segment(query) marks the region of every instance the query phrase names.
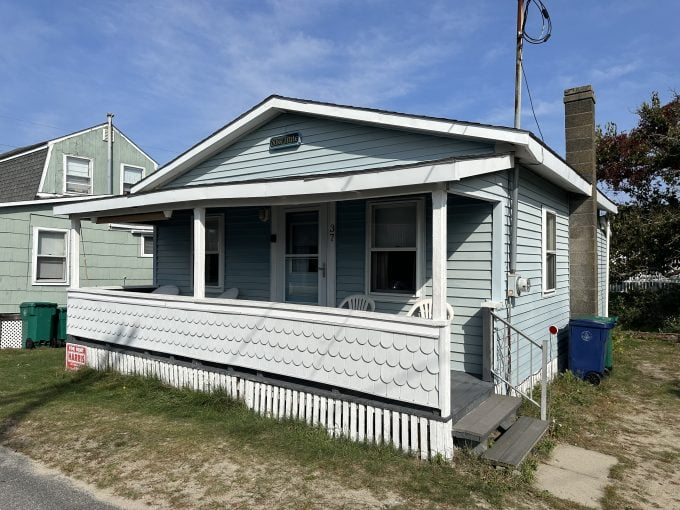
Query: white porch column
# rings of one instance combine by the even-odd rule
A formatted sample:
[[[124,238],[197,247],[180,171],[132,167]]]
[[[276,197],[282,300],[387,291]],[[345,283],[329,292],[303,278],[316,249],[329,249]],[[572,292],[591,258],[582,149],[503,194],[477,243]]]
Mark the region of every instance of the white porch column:
[[[445,186],[439,186],[432,193],[432,293],[433,305],[432,312],[433,320],[447,321],[447,204],[448,194]],[[439,400],[442,416],[448,416],[450,411],[450,329],[448,325],[440,329],[439,348]]]
[[[195,298],[205,298],[205,225],[206,213],[205,208],[195,208],[193,211],[193,286]]]
[[[80,218],[71,218],[69,237],[69,245],[68,249],[69,259],[69,269],[68,267],[69,274],[70,288],[77,289],[80,287],[80,255],[79,251],[81,231],[81,222]]]

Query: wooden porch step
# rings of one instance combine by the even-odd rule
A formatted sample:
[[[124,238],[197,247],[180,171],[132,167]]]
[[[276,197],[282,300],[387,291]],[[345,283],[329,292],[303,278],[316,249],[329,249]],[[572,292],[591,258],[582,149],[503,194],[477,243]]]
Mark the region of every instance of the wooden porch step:
[[[508,426],[522,402],[521,398],[498,395],[492,395],[486,400],[453,424],[452,433],[454,438],[468,441],[483,442],[487,440],[490,434],[497,430],[502,424]]]
[[[548,422],[525,416],[521,416],[495,443],[492,447],[481,455],[484,459],[495,465],[510,467],[515,467],[519,465],[542,437],[545,433],[548,427]]]

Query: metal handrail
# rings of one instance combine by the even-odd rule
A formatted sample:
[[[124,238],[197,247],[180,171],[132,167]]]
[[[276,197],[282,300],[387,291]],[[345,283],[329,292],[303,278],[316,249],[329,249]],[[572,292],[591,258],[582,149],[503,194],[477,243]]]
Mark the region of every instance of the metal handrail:
[[[499,373],[495,368],[495,356],[490,371],[496,378],[505,384],[517,393],[535,405],[540,408],[541,420],[547,420],[547,393],[548,371],[547,372],[549,343],[546,338],[540,343],[536,342],[523,332],[509,322],[498,315],[494,311],[489,309],[489,312],[493,320],[497,320],[504,324],[509,330],[509,333],[513,331],[541,350],[541,393],[540,404],[526,393],[520,390],[518,385],[513,384]],[[491,326],[491,335],[495,336],[496,327]],[[532,360],[531,365],[533,371],[533,350],[530,354]],[[517,348],[519,350],[519,344]]]

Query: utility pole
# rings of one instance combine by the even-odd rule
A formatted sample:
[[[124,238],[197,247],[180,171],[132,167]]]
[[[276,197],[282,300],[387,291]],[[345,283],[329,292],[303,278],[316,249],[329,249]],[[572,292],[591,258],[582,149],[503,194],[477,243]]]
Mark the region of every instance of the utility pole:
[[[516,50],[516,74],[515,79],[514,126],[516,129],[520,129],[521,119],[521,103],[522,69],[523,30],[524,24],[524,0],[518,0],[517,17]]]

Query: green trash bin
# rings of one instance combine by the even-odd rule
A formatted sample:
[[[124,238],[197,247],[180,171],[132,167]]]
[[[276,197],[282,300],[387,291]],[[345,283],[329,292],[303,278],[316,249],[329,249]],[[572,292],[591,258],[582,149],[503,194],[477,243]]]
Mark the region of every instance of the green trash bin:
[[[57,308],[57,313],[55,314],[56,326],[56,346],[64,346],[67,338],[66,330],[67,322],[67,306],[61,306]]]
[[[598,322],[604,325],[609,326],[607,330],[607,338],[604,351],[604,367],[607,373],[613,369],[613,328],[618,321],[618,317],[608,317],[593,315],[586,315],[577,317],[580,320],[589,320]]]
[[[22,320],[22,348],[30,348],[43,344],[48,344],[55,338],[54,318],[57,311],[57,304],[45,302],[25,302],[20,305],[20,313]]]

